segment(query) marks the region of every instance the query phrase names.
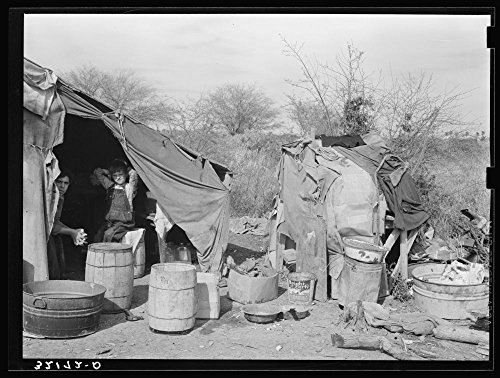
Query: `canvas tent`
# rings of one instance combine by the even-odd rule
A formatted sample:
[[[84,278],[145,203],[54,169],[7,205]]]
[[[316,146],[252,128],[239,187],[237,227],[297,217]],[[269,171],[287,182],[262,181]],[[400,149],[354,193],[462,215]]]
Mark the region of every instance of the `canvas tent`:
[[[321,140],[304,139],[283,145],[281,158],[278,168],[279,192],[275,200],[274,212],[270,224],[270,252],[277,257],[276,264],[280,267],[283,249],[296,249],[296,270],[314,273],[317,277],[315,299],[325,301],[331,293],[335,297],[335,282],[343,268],[343,237],[350,237],[380,245],[385,231],[385,219],[388,210],[394,214],[394,229],[399,233],[415,232],[430,217],[422,206],[417,190],[406,163],[391,153],[380,136],[371,132],[361,138],[361,142],[347,147],[341,145],[323,146]],[[328,275],[332,278],[331,292],[327,292]]]
[[[128,116],[123,114],[64,82],[50,70],[42,67],[24,58],[23,159],[23,282],[48,279],[46,244],[51,230],[58,199],[54,181],[59,173],[59,161],[69,161],[88,172],[112,158],[122,157],[128,160],[170,221],[182,229],[198,252],[198,260],[203,271],[216,271],[220,268],[222,255],[227,245],[229,210],[229,191],[232,174],[229,169],[204,157]]]

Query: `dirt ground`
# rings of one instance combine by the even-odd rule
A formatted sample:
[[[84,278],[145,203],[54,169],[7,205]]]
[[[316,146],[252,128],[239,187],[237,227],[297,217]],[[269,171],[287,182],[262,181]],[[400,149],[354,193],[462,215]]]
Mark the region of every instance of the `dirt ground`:
[[[149,271],[147,267],[145,276],[135,280],[131,312],[145,319],[133,322],[125,321],[125,314],[101,314],[98,332],[84,337],[71,339],[43,339],[23,337],[23,359],[89,359],[93,360],[116,359],[136,359],[149,360],[163,359],[182,360],[186,359],[221,360],[380,360],[395,361],[393,357],[380,351],[341,349],[332,346],[331,333],[345,331],[339,322],[342,311],[335,299],[324,303],[317,302],[311,307],[310,316],[300,320],[280,320],[270,324],[255,324],[245,319],[241,309],[242,305],[229,299],[227,295],[227,286],[221,289],[221,311],[219,320],[197,320],[193,330],[186,334],[167,334],[154,332],[149,327],[146,310],[148,295]],[[437,339],[432,336],[419,337],[409,334],[393,334],[383,329],[370,328],[369,332],[374,335],[383,335],[402,346],[402,338],[414,346],[419,345],[435,355],[435,360],[476,361],[487,361],[488,357],[475,352],[475,345]],[[238,263],[251,256],[260,257],[267,246],[267,239],[259,236],[230,234],[227,252]],[[384,300],[384,307],[400,313],[418,311],[412,301],[403,304],[389,297]],[[281,279],[279,286],[279,297],[270,303],[289,305],[285,279]],[[74,273],[73,279],[83,279],[83,272]],[[468,325],[473,323],[467,320],[453,322],[462,325]]]

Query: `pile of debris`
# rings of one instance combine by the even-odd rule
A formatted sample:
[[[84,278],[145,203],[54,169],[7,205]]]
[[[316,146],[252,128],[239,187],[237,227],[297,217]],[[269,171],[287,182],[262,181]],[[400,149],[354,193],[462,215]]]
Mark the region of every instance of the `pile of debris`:
[[[435,359],[439,357],[424,346],[419,347],[415,341],[405,339],[401,337],[389,337],[370,334],[369,327],[377,328],[382,327],[393,334],[412,334],[418,336],[418,340],[422,340],[427,336],[432,336],[437,339],[448,340],[477,345],[476,353],[489,355],[489,329],[483,327],[481,331],[477,326],[465,327],[455,325],[439,317],[427,314],[415,313],[392,313],[379,304],[365,301],[359,301],[348,304],[340,321],[345,323],[344,328],[349,325],[352,327],[351,332],[331,333],[332,344],[334,347],[341,348],[379,350],[390,355],[399,360],[416,360]],[[402,345],[393,341],[400,340]]]
[[[229,221],[229,228],[232,233],[239,234],[248,234],[261,236],[265,236],[269,234],[268,220],[265,218],[255,218],[247,216],[244,216],[240,218],[231,218]]]
[[[436,282],[441,284],[460,285],[471,285],[480,284],[484,282],[486,276],[486,272],[484,268],[483,264],[475,263],[468,263],[464,264],[456,260],[446,266],[441,276],[437,280]],[[433,281],[430,279],[428,280],[431,282]]]
[[[243,275],[254,277],[270,277],[274,276],[277,272],[272,266],[270,261],[267,255],[257,259],[253,258],[248,258],[242,263],[237,266],[234,260],[231,256],[227,256],[226,264],[227,268],[235,271]]]
[[[464,230],[459,237],[445,240],[434,235],[434,229],[429,225],[428,229],[420,238],[420,243],[415,243],[410,253],[409,257],[413,262],[440,261],[449,261],[462,258],[472,262],[478,262],[484,264],[487,270],[489,266],[489,249],[491,242],[491,222],[484,217],[470,213],[467,208],[460,212],[471,221],[466,227],[456,224]]]

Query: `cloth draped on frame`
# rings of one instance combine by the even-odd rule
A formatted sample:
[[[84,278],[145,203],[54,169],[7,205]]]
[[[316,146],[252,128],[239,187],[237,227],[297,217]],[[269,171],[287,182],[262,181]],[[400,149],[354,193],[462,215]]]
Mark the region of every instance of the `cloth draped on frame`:
[[[388,209],[393,212],[395,216],[394,225],[395,228],[408,231],[417,228],[426,222],[430,218],[430,214],[425,210],[421,202],[416,184],[409,171],[408,164],[404,162],[398,157],[391,154],[387,148],[367,144],[349,149],[341,147],[333,147],[334,150],[338,151],[343,155],[354,162],[370,174],[371,178],[376,178],[387,202]]]
[[[102,122],[103,128],[107,128],[120,144],[126,157],[163,210],[167,211],[172,224],[178,225],[185,233],[198,252],[201,270],[215,272],[221,268],[222,256],[227,246],[229,229],[228,222],[230,209],[229,190],[232,174],[228,168],[204,157],[195,151],[179,144],[160,132],[152,129],[128,116],[120,114],[116,110],[56,77],[52,71],[25,59],[24,64],[23,189],[23,282],[48,279],[48,269],[46,248],[54,215],[53,210],[58,202],[51,197],[54,180],[57,175],[57,159],[52,159],[52,166],[45,162],[53,156],[52,148],[66,140],[70,125],[83,124],[82,128],[86,128],[86,119],[91,123]]]

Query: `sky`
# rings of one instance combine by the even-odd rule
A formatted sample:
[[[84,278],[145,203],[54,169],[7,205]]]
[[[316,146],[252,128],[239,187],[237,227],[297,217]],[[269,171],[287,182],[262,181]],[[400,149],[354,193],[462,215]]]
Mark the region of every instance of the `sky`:
[[[255,85],[279,105],[285,105],[286,96],[295,90],[285,81],[300,79],[300,67],[294,59],[283,54],[284,45],[281,36],[291,43],[303,44],[302,52],[323,62],[335,63],[335,57],[345,51],[348,41],[365,53],[364,72],[377,74],[381,72],[384,83],[388,84],[392,76],[426,73],[433,75],[437,90],[444,91],[456,88],[460,91],[472,91],[462,103],[463,114],[469,119],[476,119],[481,123],[477,130],[485,130],[489,135],[490,54],[486,46],[486,27],[492,24],[489,15],[408,15],[274,14],[24,14],[24,56],[45,67],[52,69],[56,74],[66,72],[84,64],[89,64],[105,71],[129,69],[175,99],[196,98],[201,94],[228,83],[245,83]]]

